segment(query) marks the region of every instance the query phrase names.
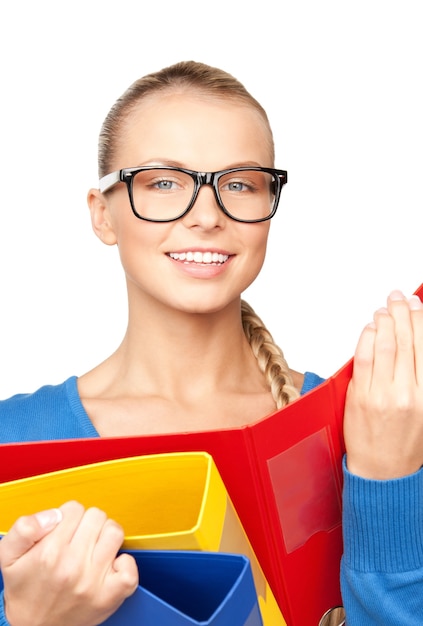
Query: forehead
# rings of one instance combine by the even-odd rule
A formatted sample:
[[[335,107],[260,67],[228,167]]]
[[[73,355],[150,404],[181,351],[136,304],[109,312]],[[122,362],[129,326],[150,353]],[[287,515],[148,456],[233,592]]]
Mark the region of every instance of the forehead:
[[[272,166],[272,141],[268,127],[259,112],[254,108],[238,101],[225,100],[198,95],[176,94],[150,96],[143,100],[127,117],[121,129],[116,155],[115,169],[140,165],[162,159],[171,160],[193,169],[206,170],[222,169],[236,164],[253,163],[264,166]]]

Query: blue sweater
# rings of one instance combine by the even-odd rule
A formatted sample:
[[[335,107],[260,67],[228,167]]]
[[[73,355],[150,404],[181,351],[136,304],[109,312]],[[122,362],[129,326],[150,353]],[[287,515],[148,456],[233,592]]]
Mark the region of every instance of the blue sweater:
[[[423,626],[423,470],[404,478],[388,481],[365,480],[349,473],[344,462],[343,526],[344,538],[344,553],[341,565],[341,585],[348,626]],[[78,393],[76,377],[71,377],[60,385],[44,387],[32,394],[21,394],[0,402],[0,443],[28,441],[83,438],[99,436],[82,404]],[[307,392],[322,382],[321,378],[311,373],[306,373],[302,393]],[[0,626],[8,626],[1,601],[0,606]]]

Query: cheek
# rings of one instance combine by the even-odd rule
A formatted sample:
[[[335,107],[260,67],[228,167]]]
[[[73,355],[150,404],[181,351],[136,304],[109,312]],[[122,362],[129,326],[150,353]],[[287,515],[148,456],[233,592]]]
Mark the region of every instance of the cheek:
[[[118,246],[122,254],[154,243],[158,235],[156,225],[138,218],[134,215],[127,197],[122,191],[121,196],[116,195],[116,200],[110,209],[110,213],[113,227],[116,237]]]
[[[265,258],[269,233],[270,221],[260,223],[251,225],[245,225],[246,227],[244,235],[244,240],[250,248],[260,267],[263,263]]]
[[[138,268],[149,262],[148,260],[152,253],[155,247],[155,237],[150,231],[151,225],[136,218],[131,215],[127,215],[124,219],[120,219],[115,229],[117,241],[117,245],[122,265],[125,271],[131,273]]]
[[[259,273],[263,265],[265,259],[268,239],[269,227],[268,222],[263,222],[265,223],[254,225],[248,225],[243,235],[243,240],[248,250],[248,254],[246,257],[247,262],[246,271],[246,278],[249,284],[253,282]]]

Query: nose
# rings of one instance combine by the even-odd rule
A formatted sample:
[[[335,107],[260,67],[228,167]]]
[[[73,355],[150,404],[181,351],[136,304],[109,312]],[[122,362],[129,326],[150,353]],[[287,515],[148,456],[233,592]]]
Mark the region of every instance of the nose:
[[[193,206],[183,219],[184,222],[187,227],[197,227],[207,231],[216,228],[222,228],[228,219],[218,204],[213,187],[209,184],[203,184],[199,191]]]

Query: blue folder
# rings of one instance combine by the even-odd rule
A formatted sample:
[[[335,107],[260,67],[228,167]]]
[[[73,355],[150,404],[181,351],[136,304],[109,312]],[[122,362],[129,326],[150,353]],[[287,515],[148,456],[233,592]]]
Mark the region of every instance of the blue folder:
[[[134,594],[124,601],[118,610],[101,625],[104,626],[263,626],[249,559],[243,555],[200,551],[169,551],[125,550],[135,558],[139,571],[140,583]],[[0,572],[0,592],[4,586]]]
[[[263,626],[249,559],[241,555],[235,554],[195,551],[160,551],[128,550],[135,558],[139,569],[140,584],[134,594],[126,600],[116,613],[103,623],[103,626],[134,626],[138,624],[147,626]]]

